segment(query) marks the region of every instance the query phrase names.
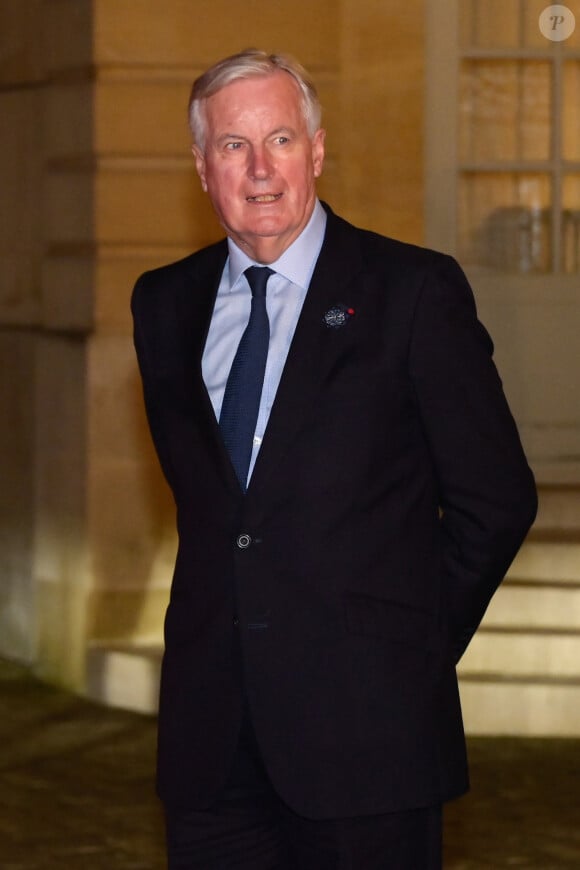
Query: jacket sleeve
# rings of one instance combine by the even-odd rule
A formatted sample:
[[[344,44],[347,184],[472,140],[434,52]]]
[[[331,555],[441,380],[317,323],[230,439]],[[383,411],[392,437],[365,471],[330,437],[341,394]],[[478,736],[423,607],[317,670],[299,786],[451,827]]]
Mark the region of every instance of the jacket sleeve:
[[[154,324],[157,330],[162,314],[159,301],[153,287],[148,286],[148,273],[144,273],[137,281],[131,297],[131,310],[133,318],[133,339],[142,383],[145,409],[153,441],[163,473],[171,489],[175,492],[175,477],[162,429],[159,423],[157,405],[155,398],[155,367],[151,359],[153,342],[147,340],[146,323]]]
[[[501,382],[492,359],[493,343],[478,319],[472,292],[459,266],[450,257],[442,257],[439,266],[425,278],[415,312],[410,349],[410,366],[423,426],[430,449],[439,491],[446,591],[451,638],[456,658],[460,658],[477,628],[494,592],[506,573],[536,515],[537,501],[534,479],[523,452],[516,426],[504,395]]]

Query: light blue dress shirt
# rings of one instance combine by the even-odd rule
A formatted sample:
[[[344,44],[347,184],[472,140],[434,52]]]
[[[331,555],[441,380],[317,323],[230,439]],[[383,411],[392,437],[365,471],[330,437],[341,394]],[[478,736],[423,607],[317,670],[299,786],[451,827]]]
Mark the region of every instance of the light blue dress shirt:
[[[264,380],[248,476],[249,481],[260,448],[299,316],[322,245],[326,226],[326,213],[317,199],[310,221],[300,235],[278,259],[268,266],[277,273],[269,277],[266,302],[270,326],[270,340]],[[251,291],[244,272],[251,265],[260,265],[250,258],[228,237],[229,254],[219,286],[202,360],[202,374],[217,419],[219,419],[227,378],[240,340],[250,316]]]

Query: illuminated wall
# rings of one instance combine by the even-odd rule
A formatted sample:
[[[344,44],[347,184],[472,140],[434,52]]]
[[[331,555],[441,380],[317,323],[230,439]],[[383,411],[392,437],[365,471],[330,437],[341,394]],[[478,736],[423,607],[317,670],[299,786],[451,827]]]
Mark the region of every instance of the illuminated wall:
[[[159,640],[174,550],[172,505],[149,445],[131,341],[128,302],[133,281],[143,269],[171,261],[221,234],[194,176],[184,112],[192,79],[213,60],[250,45],[293,52],[312,72],[319,85],[328,133],[328,159],[320,193],[345,216],[362,225],[416,242],[422,239],[422,136],[423,44],[421,0],[400,4],[390,0],[297,0],[253,0],[240,7],[223,0],[0,0],[0,107],[3,133],[0,145],[0,419],[0,654],[33,663],[42,676],[83,689],[86,649],[91,643],[114,639]]]

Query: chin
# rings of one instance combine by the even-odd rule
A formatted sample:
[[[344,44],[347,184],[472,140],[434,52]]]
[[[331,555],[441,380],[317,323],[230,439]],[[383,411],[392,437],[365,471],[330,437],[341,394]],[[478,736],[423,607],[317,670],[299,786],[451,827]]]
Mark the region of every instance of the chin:
[[[255,235],[265,237],[276,236],[287,233],[290,229],[287,223],[270,218],[268,219],[264,218],[263,220],[254,221],[252,227],[248,230]]]

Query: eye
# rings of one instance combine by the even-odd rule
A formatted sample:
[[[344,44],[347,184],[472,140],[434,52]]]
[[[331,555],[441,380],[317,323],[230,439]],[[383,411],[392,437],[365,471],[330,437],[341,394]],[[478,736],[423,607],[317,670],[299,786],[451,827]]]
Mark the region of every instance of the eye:
[[[291,139],[287,136],[281,135],[282,136],[277,136],[274,140],[275,144],[284,145],[289,143]]]
[[[225,144],[225,150],[230,151],[234,151],[238,150],[242,147],[243,143],[239,141],[232,141]]]

